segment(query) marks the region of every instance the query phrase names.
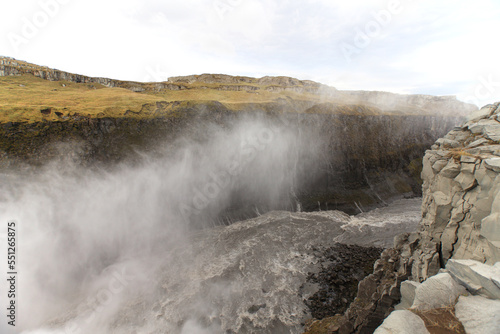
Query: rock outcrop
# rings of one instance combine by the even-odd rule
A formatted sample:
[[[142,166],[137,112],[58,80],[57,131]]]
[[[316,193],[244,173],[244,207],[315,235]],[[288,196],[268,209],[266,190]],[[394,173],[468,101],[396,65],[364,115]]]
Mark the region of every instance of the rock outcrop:
[[[449,132],[442,140],[438,140],[426,154],[423,161],[423,203],[422,210],[423,220],[421,226],[422,230],[419,234],[419,244],[407,262],[412,268],[412,276],[414,280],[421,281],[436,273],[450,258],[459,259],[471,259],[490,264],[500,261],[500,179],[499,175],[500,171],[500,122],[497,120],[500,114],[499,102],[485,107],[469,116],[468,120],[464,125]]]
[[[375,265],[374,273],[360,282],[357,297],[344,314],[325,321],[329,323],[324,331],[310,331],[310,333],[370,333],[395,309],[412,311],[421,317],[429,328],[429,312],[445,326],[452,326],[458,333],[482,333],[498,333],[500,329],[498,306],[500,302],[500,191],[500,102],[485,107],[469,115],[465,124],[452,130],[443,138],[439,139],[424,156],[422,173],[423,183],[422,219],[418,231],[396,237],[394,248],[384,251],[383,256]],[[409,319],[406,311],[392,314],[375,333],[420,333],[418,326],[407,332],[402,328],[395,329],[394,324]],[[380,274],[380,263],[385,263],[384,278],[376,289],[366,291],[365,286]],[[387,254],[391,252],[397,256],[387,259]],[[373,319],[369,325],[365,319]]]
[[[423,161],[423,191],[422,220],[419,233],[412,233],[412,241],[399,238],[396,242],[396,246],[403,249],[401,262],[413,282],[403,283],[401,288],[402,302],[397,308],[418,311],[445,309],[456,310],[456,317],[462,324],[466,333],[498,333],[500,329],[500,266],[500,167],[500,103],[495,103],[469,115],[465,124],[452,130],[443,138],[438,140],[426,154]]]

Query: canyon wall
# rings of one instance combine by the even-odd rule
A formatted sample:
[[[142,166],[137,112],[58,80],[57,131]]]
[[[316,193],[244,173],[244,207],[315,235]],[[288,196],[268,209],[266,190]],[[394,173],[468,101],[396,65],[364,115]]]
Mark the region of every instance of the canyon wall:
[[[414,251],[408,262],[411,267],[412,278],[417,281],[421,281],[436,273],[450,259],[470,259],[490,264],[500,261],[500,108],[497,102],[471,114],[465,124],[451,131],[443,138],[438,140],[426,154],[423,161],[423,191],[422,220],[419,245]]]
[[[428,333],[429,323],[424,311],[434,312],[454,326],[465,328],[467,333],[498,333],[500,322],[492,316],[500,310],[500,222],[500,102],[485,107],[470,114],[463,125],[455,128],[442,138],[438,139],[424,157],[422,174],[423,186],[422,220],[417,232],[402,234],[395,238],[394,248],[385,250],[375,264],[373,273],[359,283],[357,297],[344,314],[310,323],[306,333],[371,333],[376,330],[378,334],[404,331],[405,324],[412,323],[407,333]],[[384,319],[390,315],[386,322],[377,329]]]
[[[68,159],[87,166],[139,161],[143,152],[155,156],[174,150],[180,138],[196,141],[204,141],[211,131],[218,133],[223,132],[245,117],[262,119],[268,124],[294,132],[297,143],[296,186],[295,190],[304,211],[327,210],[339,209],[352,214],[382,205],[394,197],[421,196],[420,166],[424,151],[440,136],[459,122],[461,118],[429,116],[323,114],[311,111],[306,113],[285,111],[293,108],[288,104],[255,105],[246,112],[235,113],[218,102],[180,106],[175,115],[141,118],[128,117],[118,118],[92,118],[77,116],[69,120],[28,123],[11,122],[0,125],[0,140],[1,167],[10,169],[19,164],[39,166],[53,160]],[[295,209],[292,207],[280,207],[279,209]]]

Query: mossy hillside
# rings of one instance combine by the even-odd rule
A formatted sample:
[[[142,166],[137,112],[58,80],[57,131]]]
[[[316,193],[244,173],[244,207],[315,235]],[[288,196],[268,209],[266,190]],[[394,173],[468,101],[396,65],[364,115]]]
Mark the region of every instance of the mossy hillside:
[[[244,90],[227,90],[232,85],[209,84],[199,83],[185,84],[186,88],[181,90],[165,90],[157,91],[153,89],[140,92],[135,92],[125,88],[108,87],[95,83],[78,83],[66,81],[48,81],[29,74],[24,74],[19,76],[10,76],[0,77],[0,123],[15,122],[67,121],[75,117],[99,118],[112,117],[149,117],[164,116],[170,113],[174,116],[176,111],[188,107],[193,104],[204,104],[216,101],[224,105],[227,109],[235,111],[249,110],[255,108],[267,111],[275,110],[277,105],[282,105],[281,112],[293,111],[302,112],[321,101],[320,97],[314,94],[291,91],[271,92],[266,90],[266,86],[260,86],[258,94]],[[337,106],[323,112],[350,114],[355,106]],[[373,114],[377,109],[364,107],[365,111],[369,110],[368,114]],[[162,106],[159,113],[157,105]],[[239,88],[242,84],[234,85]]]
[[[108,88],[98,84],[76,83],[65,81],[49,81],[29,75],[0,77],[0,123],[13,122],[31,122],[67,120],[72,116],[97,117],[115,117],[124,116],[128,110],[139,112],[144,104],[149,104],[161,101],[160,98],[150,95],[136,93],[123,88]]]

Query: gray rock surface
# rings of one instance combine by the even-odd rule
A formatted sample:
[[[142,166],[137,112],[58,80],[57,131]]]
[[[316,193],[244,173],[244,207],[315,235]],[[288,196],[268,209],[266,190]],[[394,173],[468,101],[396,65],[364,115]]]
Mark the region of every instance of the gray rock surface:
[[[412,281],[408,280],[401,283],[400,291],[401,293],[401,302],[396,307],[398,310],[411,308],[410,307],[414,304],[415,295],[417,287],[421,285],[422,284],[414,281]]]
[[[382,325],[375,330],[374,334],[429,334],[424,322],[421,318],[412,312],[407,310],[399,310],[391,313],[384,321]]]
[[[474,260],[458,260],[450,259],[447,264],[446,267],[450,274],[456,280],[464,286],[471,292],[475,294],[481,294],[491,298],[500,299],[500,268],[498,264],[495,266],[488,265]]]
[[[408,301],[412,299],[413,289],[415,294],[413,307],[423,310],[455,305],[456,314],[468,334],[500,334],[500,147],[500,102],[485,107],[469,115],[466,125],[449,132],[442,140],[438,140],[424,156],[422,172],[423,186],[422,220],[419,231],[406,236],[395,238],[395,247],[401,251],[399,272],[409,269],[409,279],[414,283],[404,282],[401,285],[402,302],[396,308],[408,307]],[[404,324],[399,324],[399,328],[385,328],[381,326],[375,333],[411,333],[411,329],[403,329]],[[390,317],[385,320],[391,324]]]
[[[496,103],[471,114],[468,123],[459,130],[453,130],[445,138],[459,141],[459,146],[454,148],[444,145],[444,141],[437,141],[432,150],[428,150],[423,160],[422,178],[423,184],[422,221],[417,243],[408,256],[407,263],[411,265],[412,279],[420,282],[433,275],[451,258],[458,259],[471,259],[490,264],[500,261],[500,156],[500,144],[495,142],[500,126],[499,122],[488,117],[499,112],[500,103]]]
[[[449,306],[455,304],[458,297],[466,292],[465,288],[459,284],[447,273],[441,273],[429,278],[417,287],[416,288],[414,301],[412,307],[419,310],[427,310]]]
[[[461,296],[455,308],[455,313],[457,317],[463,325],[467,334],[496,334],[500,333],[500,301],[488,299],[480,296],[469,296],[467,297]]]
[[[490,117],[496,108],[492,105],[488,105],[478,110],[473,112],[467,117],[467,121],[469,122],[473,122],[486,118]]]
[[[487,168],[498,173],[500,173],[500,158],[491,158],[485,160],[486,168]]]

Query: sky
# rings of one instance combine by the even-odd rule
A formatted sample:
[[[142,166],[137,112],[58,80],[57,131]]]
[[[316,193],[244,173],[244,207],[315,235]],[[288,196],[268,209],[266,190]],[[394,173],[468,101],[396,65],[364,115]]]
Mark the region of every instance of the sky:
[[[461,100],[479,105],[500,101],[500,69],[498,65],[500,21],[500,1],[496,0],[299,0],[76,0],[37,0],[5,1],[0,16],[0,54],[78,74],[136,81],[164,81],[173,76],[209,73],[219,73],[256,77],[280,75],[312,80],[344,90],[374,90],[408,94],[455,95]]]

